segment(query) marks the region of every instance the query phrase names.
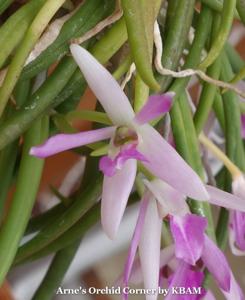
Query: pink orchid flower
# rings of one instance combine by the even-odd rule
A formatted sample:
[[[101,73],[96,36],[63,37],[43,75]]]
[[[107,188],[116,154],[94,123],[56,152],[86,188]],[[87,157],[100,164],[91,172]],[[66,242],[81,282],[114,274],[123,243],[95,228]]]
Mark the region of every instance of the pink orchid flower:
[[[220,289],[228,300],[236,299],[239,300],[243,300],[244,297],[240,288],[234,277],[234,276],[223,253],[205,233],[205,229],[207,224],[206,218],[191,214],[187,214],[186,216],[182,217],[175,216],[171,218],[170,225],[171,230],[175,243],[175,256],[190,265],[195,266],[198,260],[201,259],[205,266],[213,276],[217,282]],[[182,275],[185,279],[185,274]],[[168,300],[172,299],[170,296]]]
[[[141,202],[138,219],[130,246],[123,276],[123,285],[127,286],[132,277],[139,277],[139,273],[142,272],[143,279],[145,288],[157,290],[159,285],[159,270],[168,263],[167,259],[173,258],[173,247],[171,252],[161,252],[160,248],[161,230],[162,219],[167,216],[171,216],[170,222],[173,235],[175,238],[175,256],[184,261],[190,266],[194,266],[199,259],[202,258],[211,272],[213,271],[224,292],[228,289],[212,268],[212,264],[209,260],[208,251],[215,250],[218,257],[223,265],[226,272],[221,273],[227,275],[229,283],[233,285],[236,293],[236,287],[233,275],[227,271],[227,264],[225,258],[222,259],[222,253],[208,237],[204,233],[207,224],[206,219],[195,215],[191,215],[186,200],[185,196],[164,182],[158,179],[151,181],[143,180],[147,188]],[[245,200],[236,196],[213,187],[207,185],[206,188],[209,193],[209,202],[213,204],[225,207],[231,209],[235,208],[245,212]],[[157,295],[146,295],[146,300],[157,300]],[[139,249],[139,261],[135,264],[137,249]],[[189,277],[192,271],[188,269]],[[206,252],[203,250],[206,244]],[[123,297],[127,300],[127,294]]]
[[[128,198],[134,183],[137,169],[137,160],[140,160],[145,167],[153,174],[161,179],[185,195],[195,199],[204,200],[208,200],[208,194],[202,182],[198,176],[173,148],[169,145],[155,129],[147,123],[170,109],[174,94],[170,92],[163,95],[159,95],[151,96],[146,104],[139,113],[135,114],[128,99],[116,81],[106,69],[87,51],[81,47],[75,44],[71,46],[71,52],[75,60],[80,68],[90,87],[100,102],[108,116],[112,122],[114,126],[79,133],[73,134],[59,134],[50,138],[42,145],[31,148],[30,154],[42,158],[70,149],[103,140],[110,139],[109,151],[107,156],[101,159],[100,164],[100,168],[104,174],[102,198],[102,214],[101,219],[104,230],[111,239],[115,238],[120,223],[127,203]]]

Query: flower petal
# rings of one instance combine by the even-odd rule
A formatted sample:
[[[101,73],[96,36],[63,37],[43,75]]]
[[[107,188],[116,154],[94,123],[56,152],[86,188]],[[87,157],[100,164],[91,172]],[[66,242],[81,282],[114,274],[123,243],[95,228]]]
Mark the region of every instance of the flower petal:
[[[182,259],[186,262],[191,265],[195,265],[197,261],[201,256],[203,250],[204,244],[204,234],[207,223],[206,218],[192,214],[187,214],[186,216],[182,217],[177,216],[173,216],[170,220],[170,226],[171,232],[175,241],[175,251],[176,257]]]
[[[227,261],[223,253],[208,236],[205,235],[205,239],[203,251],[202,255],[202,259],[204,263],[207,268],[217,281],[221,289],[228,292],[230,291],[231,283],[231,271]]]
[[[49,138],[46,142],[41,145],[30,148],[30,155],[32,155],[41,158],[47,157],[61,152],[67,150],[85,145],[102,140],[107,139],[111,137],[116,127],[107,127],[105,128],[88,131],[72,134],[58,134]]]
[[[237,256],[245,256],[245,251],[240,251],[242,250],[238,249],[236,240],[235,235],[234,228],[233,230],[234,225],[233,225],[230,220],[229,229],[229,243],[232,254],[236,255]],[[230,215],[230,219],[231,221],[233,217],[233,213],[234,213],[233,211]]]
[[[237,246],[240,250],[245,251],[245,213],[234,211],[232,215],[232,228],[234,232],[234,235],[236,243]]]
[[[117,171],[115,175],[111,177],[104,176],[103,189],[102,193],[101,216],[101,220],[103,228],[109,238],[114,239],[118,230],[129,196],[133,186],[136,174],[137,167],[136,160],[131,159],[127,161],[122,169]]]
[[[149,192],[144,194],[143,198],[141,201],[139,214],[131,243],[128,252],[128,254],[124,270],[124,274],[123,279],[124,286],[128,286],[128,284],[133,265],[139,243],[141,236],[142,230],[144,225],[145,217],[149,201],[152,197],[150,193]],[[129,294],[125,294],[125,299],[127,299]]]
[[[100,158],[99,163],[99,170],[103,172],[106,176],[110,177],[114,175],[115,175],[116,171],[116,161],[112,159],[108,156],[104,156]]]
[[[204,276],[202,272],[196,271],[192,271],[187,263],[183,261],[180,261],[179,265],[176,271],[175,272],[170,284],[169,289],[170,291],[167,296],[164,300],[190,300],[199,299],[201,295],[197,294],[198,295],[188,294],[190,293],[182,294],[178,294],[171,292],[173,288],[180,288],[184,287],[186,291],[189,287],[191,290],[196,287],[196,289],[201,287]],[[204,294],[205,292],[203,288],[201,288],[201,294]]]
[[[99,168],[105,175],[109,176],[113,176],[117,170],[120,170],[128,159],[134,159],[142,161],[147,161],[147,160],[142,154],[138,152],[135,145],[133,144],[129,144],[122,147],[122,148],[117,156],[113,159],[112,160],[109,156],[105,156],[100,159]]]
[[[87,81],[90,87],[95,95],[98,99],[111,120],[115,125],[125,125],[130,124],[134,117],[134,113],[128,99],[117,82],[113,77],[88,51],[76,44],[72,44],[70,47],[71,52],[75,60]]]
[[[147,124],[145,124],[139,128],[139,132],[142,137],[142,142],[138,146],[139,151],[145,156],[148,161],[143,163],[153,174],[161,179],[180,192],[195,199],[203,200],[207,200],[209,197],[203,184],[199,177],[192,169],[181,157],[172,146],[167,143],[156,130]]]
[[[141,110],[136,114],[134,121],[140,125],[148,122],[156,118],[169,111],[172,105],[175,94],[174,92],[170,92],[160,95],[151,95],[148,99],[148,100]]]
[[[231,272],[231,284],[230,291],[228,292],[222,290],[223,294],[224,294],[226,299],[229,300],[244,300],[245,298],[243,292],[240,287],[238,283],[236,281],[233,274]]]
[[[144,179],[144,183],[151,192],[159,202],[161,206],[161,216],[164,217],[168,215],[168,214],[173,215],[183,216],[189,212],[189,209],[187,204],[185,200],[186,197],[161,180],[157,179],[155,179],[150,182]]]
[[[161,229],[162,221],[159,217],[158,212],[156,201],[152,199],[149,203],[147,210],[143,229],[139,246],[139,253],[145,289],[158,289],[159,273],[160,253],[160,249]],[[150,295],[146,295],[146,300],[157,300],[157,293]]]
[[[132,269],[130,277],[130,283],[134,284],[138,284],[142,283],[143,279],[142,276],[142,272],[139,258],[136,258],[134,262],[132,268]],[[171,245],[161,250],[160,255],[160,268],[161,268],[167,265],[174,257],[174,245]],[[120,276],[120,277],[118,280],[119,283],[123,281],[123,276]]]
[[[241,134],[244,139],[245,137],[245,117],[244,113],[241,117]]]
[[[233,180],[232,185],[232,190],[233,194],[240,198],[245,199],[245,179],[243,175],[239,176]]]
[[[243,199],[229,193],[223,191],[219,189],[212,186],[206,185],[206,188],[208,192],[210,197],[208,200],[208,202],[210,202],[212,204],[230,209],[236,210],[240,211],[245,212],[245,199]]]

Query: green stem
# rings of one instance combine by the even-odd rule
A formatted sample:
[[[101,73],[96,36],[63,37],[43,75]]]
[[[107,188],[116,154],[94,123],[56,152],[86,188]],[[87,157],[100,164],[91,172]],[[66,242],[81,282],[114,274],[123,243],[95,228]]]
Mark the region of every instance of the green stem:
[[[207,56],[204,60],[199,66],[200,69],[204,69],[211,65],[216,59],[220,54],[226,42],[232,26],[233,18],[236,4],[236,0],[224,0],[223,11],[222,11],[220,27],[219,31],[215,39]]]
[[[228,233],[229,212],[227,209],[221,207],[218,220],[216,230],[217,243],[219,247],[223,250],[225,250],[226,245],[227,241]]]
[[[194,116],[194,123],[196,128],[197,134],[200,134],[207,120],[213,104],[216,92],[217,91],[216,86],[205,82],[203,86],[200,98],[198,104],[197,109]],[[220,58],[217,58],[214,62],[207,70],[207,75],[215,79],[219,79],[221,68],[221,62]],[[211,35],[210,44],[214,43],[215,40],[218,33],[219,28],[220,24],[220,16],[215,13],[213,13],[213,23]]]
[[[132,63],[132,58],[130,54],[128,54],[120,64],[117,69],[113,72],[113,77],[117,80],[118,80],[127,72],[129,68]]]
[[[231,65],[234,73],[238,73],[239,72],[241,68],[245,66],[245,62],[244,61],[240,55],[234,47],[228,43],[226,43],[225,48],[225,50]]]
[[[16,189],[7,217],[0,231],[0,242],[1,246],[0,251],[0,260],[1,264],[0,275],[0,284],[3,282],[4,278],[10,267],[18,247],[19,242],[23,234],[29,218],[30,217],[32,208],[36,198],[42,172],[44,161],[29,155],[29,149],[33,146],[42,143],[46,138],[48,134],[48,121],[46,117],[35,122],[30,130],[26,133],[24,147],[17,180]]]
[[[70,122],[76,120],[87,120],[93,122],[95,122],[107,125],[112,125],[112,124],[110,120],[105,113],[94,111],[85,110],[79,111],[75,110],[77,111],[70,111],[65,117],[68,122]]]
[[[75,224],[94,204],[97,200],[101,193],[101,177],[87,187],[79,198],[74,201],[70,207],[50,224],[44,227],[35,237],[19,248],[16,259],[17,263],[20,260],[24,259],[32,254],[36,251],[40,250],[63,234],[67,230]]]
[[[196,68],[200,60],[202,50],[205,48],[205,45],[209,37],[212,21],[212,14],[211,10],[207,7],[203,6],[200,14],[198,18],[198,22],[196,28],[196,32],[194,40],[191,46],[189,54],[186,59],[186,61],[183,67],[183,69],[194,68]],[[181,79],[176,79],[170,87],[169,90],[170,90],[175,92],[177,96],[180,94],[187,85],[190,79],[190,77],[186,77]]]
[[[100,217],[100,204],[97,204],[92,208],[79,220],[71,227],[63,233],[57,238],[46,245],[43,248],[39,249],[38,244],[36,248],[34,247],[32,253],[26,253],[26,250],[23,251],[21,256],[18,252],[15,261],[17,265],[36,260],[53,253],[58,251],[65,247],[66,247],[80,239],[85,235],[87,231],[99,221]]]
[[[236,4],[237,10],[241,19],[244,25],[245,23],[245,1],[243,0],[237,0],[237,6]]]
[[[149,96],[149,88],[141,78],[139,74],[137,72],[136,76],[135,85],[135,92],[134,107],[134,111],[137,112],[143,107],[147,100]]]
[[[100,203],[97,203],[83,216],[71,227],[56,239],[41,249],[33,249],[32,254],[28,256],[23,253],[22,258],[17,255],[15,262],[16,264],[20,264],[42,258],[43,257],[49,255],[54,252],[58,251],[63,248],[66,247],[77,240],[82,238],[92,226],[94,226],[100,219]],[[40,226],[42,226],[40,222],[43,221],[47,224],[50,222],[51,218],[52,212],[48,213],[48,212],[41,216],[40,215],[38,222]],[[140,198],[136,192],[131,194],[129,200],[129,205],[135,203]],[[56,218],[56,211],[53,217]]]
[[[17,140],[1,151],[0,156],[0,180],[1,184],[0,203],[0,216],[2,216],[5,203],[7,196],[8,191],[13,180],[14,167],[15,165],[18,152],[18,147],[19,141]],[[17,85],[16,91],[14,95],[17,107],[21,107],[27,99],[29,95],[30,87],[30,81],[24,81]],[[13,110],[10,106],[7,112],[7,115],[11,115],[13,112]]]
[[[245,165],[244,150],[241,138],[240,123],[240,119],[239,102],[235,93],[231,91],[227,91],[223,96],[224,109],[225,117],[225,125],[226,147],[226,154],[241,170],[245,171]],[[217,226],[216,231],[217,240],[219,245],[222,249],[225,249],[227,238],[228,231],[229,211],[223,208],[221,208]],[[227,56],[224,53],[222,56],[222,69],[221,78],[225,81],[229,81],[233,77],[233,73]],[[230,191],[230,175],[226,174],[227,178],[226,179],[226,190]]]
[[[208,83],[204,83],[200,98],[196,112],[194,116],[194,121],[197,133],[199,134],[202,130],[207,120],[213,104],[217,90],[216,86]],[[207,73],[207,75],[215,79],[218,79],[219,75],[220,75],[221,63],[219,59],[218,59],[208,68]]]
[[[217,12],[222,13],[223,9],[223,0],[201,0],[201,2],[208,6],[211,9]],[[239,15],[237,11],[235,11],[235,17],[238,19],[240,19]]]
[[[243,66],[240,70],[233,78],[230,82],[232,83],[236,83],[240,81],[240,80],[244,80],[245,78],[245,66]]]
[[[176,80],[169,90],[176,92],[176,99],[171,112],[172,127],[177,149],[184,158],[199,174],[202,178],[203,174],[200,168],[200,156],[198,165],[197,163],[191,159],[192,155],[190,151],[191,149],[191,144],[197,144],[197,138],[196,133],[193,132],[193,122],[191,117],[190,112],[186,115],[182,111],[184,106],[185,112],[190,109],[185,102],[180,105],[178,98],[184,87],[188,82],[189,78],[184,79]],[[197,26],[196,35],[191,48],[184,67],[195,67],[199,62],[202,50],[207,40],[210,27],[207,26],[207,20],[212,21],[212,15],[209,9],[204,6],[201,12]],[[208,234],[213,238],[215,238],[214,233],[214,228],[213,223],[212,216],[209,204],[205,202],[197,203],[197,201],[191,201],[192,210],[196,213],[207,217],[209,226],[208,227]],[[188,131],[192,128],[191,132],[185,132],[185,123],[188,123]],[[197,155],[197,147],[195,152]],[[178,144],[180,146],[178,149]],[[188,116],[188,120],[186,119]]]
[[[237,96],[233,91],[228,91],[223,94],[223,98],[225,117],[225,124],[226,146],[226,151],[228,156],[241,170],[245,171],[245,158],[243,145],[241,135],[241,129],[240,112],[239,101]],[[223,54],[222,59],[222,71],[221,76],[222,80],[227,81],[231,80],[234,75],[232,71],[231,66],[228,59],[226,55]]]
[[[51,300],[57,287],[59,286],[63,279],[75,255],[80,244],[80,240],[72,244],[57,252],[51,263],[47,272],[45,276],[37,290],[32,298],[32,300]]]
[[[43,6],[39,12],[30,26],[25,36],[25,37],[15,55],[10,65],[2,86],[0,90],[0,116],[1,116],[8,100],[20,75],[22,69],[26,59],[40,36],[55,13],[61,7],[65,0],[48,0]]]
[[[152,1],[144,0],[137,0],[133,1],[129,0],[122,0],[121,2],[124,16],[127,28],[129,44],[131,53],[137,69],[137,71],[140,75],[142,80],[153,90],[157,91],[161,88],[158,83],[154,77],[152,66],[153,44],[153,31],[154,23],[157,17],[161,3],[161,1],[157,0],[150,0]]]
[[[163,67],[172,70],[176,70],[186,42],[190,28],[193,16],[194,10],[195,1],[191,0],[178,0],[175,5],[172,4],[168,9],[168,17],[166,27],[164,34],[165,38],[164,43],[162,62]],[[170,82],[171,82],[172,78],[168,76],[161,76],[160,82],[162,91],[165,91]]]
[[[15,13],[9,17],[5,23],[0,27],[0,42],[1,46],[0,59],[0,67],[2,67],[7,58],[23,38],[26,31],[30,25],[30,24],[41,7],[44,4],[45,0],[33,0],[28,3],[22,7]]]
[[[1,14],[13,3],[11,2],[15,2],[12,0],[0,0],[0,14]]]
[[[186,93],[183,93],[178,99],[179,105],[181,112],[186,136],[186,140],[190,154],[191,159],[190,163],[194,169],[199,175],[204,181],[204,172],[202,162],[200,155],[200,150],[197,135],[193,121],[189,103],[188,98]]]
[[[54,107],[70,97],[77,88],[80,89],[81,85],[85,85],[85,81],[79,70],[75,71],[77,67],[74,61],[71,57],[65,57],[52,74],[31,98],[26,107],[18,111],[10,118],[0,126],[0,150],[9,143],[14,140],[29,128],[34,120],[47,112],[49,108]],[[102,63],[106,63],[125,42],[127,38],[127,33],[124,21],[125,20],[121,19],[111,27],[108,31],[91,49],[92,54]],[[73,82],[69,82],[74,72]]]
[[[67,207],[61,203],[56,205],[55,206],[41,214],[31,218],[25,231],[25,235],[39,231],[44,227],[50,223],[54,219],[55,219],[66,210]]]
[[[221,96],[220,93],[216,92],[213,104],[213,108],[216,116],[224,132],[225,129],[225,118],[224,114],[223,101]]]
[[[176,145],[179,152],[190,162],[189,151],[187,146],[185,134],[184,130],[184,124],[181,113],[181,110],[178,103],[178,96],[182,93],[190,78],[179,79],[175,80],[173,84],[171,85],[170,90],[176,93],[175,101],[170,113],[172,121],[172,127],[174,136],[176,141]],[[201,52],[204,47],[207,40],[210,29],[210,25],[212,22],[212,14],[209,8],[208,9],[205,5],[202,9],[198,19],[198,23],[196,29],[196,34],[188,56],[185,63],[184,68],[195,68],[199,62],[201,54]]]
[[[32,78],[43,70],[47,69],[54,63],[61,60],[62,57],[69,53],[69,45],[72,40],[79,37],[83,36],[87,32],[97,25],[97,23],[101,21],[113,12],[115,1],[113,0],[90,0],[88,1],[84,1],[83,5],[80,5],[77,10],[75,10],[73,14],[63,25],[56,39],[33,60],[29,64],[24,67],[21,75],[21,79],[25,79]]]

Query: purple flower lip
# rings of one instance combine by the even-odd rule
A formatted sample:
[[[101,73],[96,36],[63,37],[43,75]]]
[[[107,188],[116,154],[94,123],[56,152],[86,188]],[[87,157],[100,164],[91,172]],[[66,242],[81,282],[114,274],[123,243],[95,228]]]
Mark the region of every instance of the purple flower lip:
[[[187,263],[191,265],[195,265],[200,258],[203,250],[204,244],[204,233],[207,226],[207,222],[205,218],[192,214],[188,214],[183,217],[174,216],[170,220],[170,226],[172,234],[175,240],[176,248],[176,257],[183,259]]]
[[[126,161],[130,159],[134,159],[140,161],[144,161],[146,162],[147,160],[141,153],[137,151],[136,146],[131,144],[126,144],[120,151],[118,155],[114,158],[113,159],[108,156],[105,156],[100,159],[99,168],[106,176],[111,176],[115,175],[116,171],[122,169]]]
[[[189,265],[196,265],[196,262],[201,258],[204,264],[216,280],[220,288],[225,295],[227,299],[243,299],[242,297],[236,298],[235,295],[241,295],[240,288],[236,282],[226,259],[223,253],[209,237],[205,233],[205,228],[207,224],[204,217],[188,214],[183,217],[174,216],[171,220],[171,230],[175,243],[175,251],[176,257],[180,259]]]

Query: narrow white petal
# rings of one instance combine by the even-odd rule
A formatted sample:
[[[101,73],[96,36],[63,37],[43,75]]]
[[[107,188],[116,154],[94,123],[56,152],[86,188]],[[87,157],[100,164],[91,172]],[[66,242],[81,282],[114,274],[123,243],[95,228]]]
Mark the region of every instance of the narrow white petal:
[[[245,212],[245,198],[241,198],[231,194],[227,192],[225,192],[219,189],[212,186],[207,185],[206,188],[210,196],[209,200],[207,201],[210,202],[212,204],[216,205],[230,209],[236,210],[240,211]]]
[[[118,230],[121,220],[127,204],[128,198],[131,192],[134,182],[136,174],[137,165],[135,160],[131,159],[126,162],[122,169],[117,171],[117,172],[114,176],[110,177],[105,176],[103,184],[102,200],[101,209],[101,220],[103,228],[109,238],[114,239]]]
[[[134,117],[134,113],[128,99],[117,82],[112,76],[88,51],[76,44],[72,44],[70,47],[71,52],[75,60],[83,74],[91,89],[98,99],[111,120],[115,125],[125,125],[130,124]]]
[[[139,252],[142,272],[144,281],[144,285],[145,289],[156,289],[156,293],[151,295],[146,295],[146,300],[157,300],[157,293],[159,281],[159,276],[160,254],[160,248],[161,228],[162,222],[158,215],[158,211],[156,202],[153,198],[149,203],[145,218],[145,221],[139,245]]]
[[[149,189],[159,202],[161,206],[161,210],[163,214],[162,217],[164,217],[169,214],[172,215],[184,216],[185,214],[189,213],[189,208],[185,200],[186,198],[185,196],[174,189],[172,187],[161,180],[157,179],[154,179],[154,180],[150,182],[146,180],[144,180],[144,182],[148,189]]]
[[[139,131],[142,137],[142,142],[139,144],[138,149],[146,158],[149,162],[143,162],[146,168],[155,175],[167,183],[175,189],[186,196],[199,200],[207,200],[209,197],[204,185],[198,175],[194,171],[183,159],[176,151],[173,147],[166,142],[163,138],[155,129],[150,126],[146,124],[146,125],[140,127]]]

